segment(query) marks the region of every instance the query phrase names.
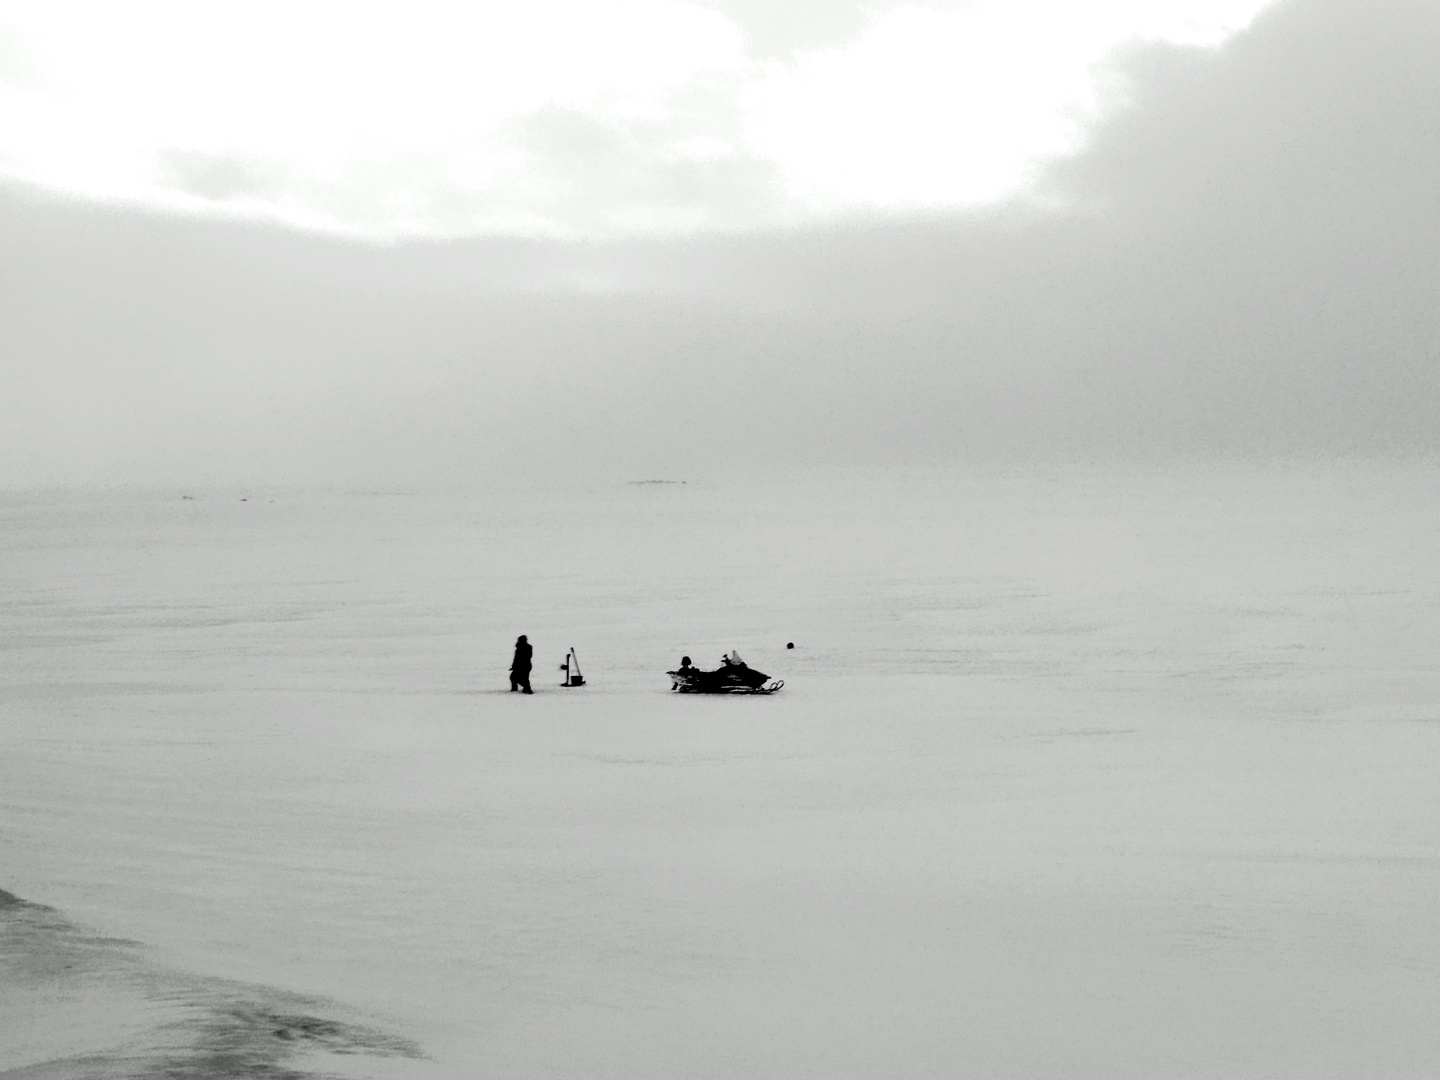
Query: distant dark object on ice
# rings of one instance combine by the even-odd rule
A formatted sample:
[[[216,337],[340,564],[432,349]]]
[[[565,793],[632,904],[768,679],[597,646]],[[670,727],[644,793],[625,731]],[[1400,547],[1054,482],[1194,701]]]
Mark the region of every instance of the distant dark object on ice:
[[[721,667],[714,671],[703,671],[692,666],[689,657],[683,657],[680,668],[666,673],[672,678],[672,690],[679,693],[742,694],[770,694],[783,687],[783,680],[771,680],[765,673],[749,668],[734,650],[723,658]]]
[[[787,642],[786,648],[792,651],[795,647],[793,642]]]

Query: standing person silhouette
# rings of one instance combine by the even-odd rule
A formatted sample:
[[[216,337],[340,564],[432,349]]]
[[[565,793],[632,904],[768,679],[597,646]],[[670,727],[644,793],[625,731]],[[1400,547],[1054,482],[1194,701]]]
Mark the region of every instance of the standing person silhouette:
[[[530,683],[530,675],[533,650],[525,635],[520,635],[516,642],[514,657],[510,671],[511,692],[519,690],[526,694],[533,693]]]

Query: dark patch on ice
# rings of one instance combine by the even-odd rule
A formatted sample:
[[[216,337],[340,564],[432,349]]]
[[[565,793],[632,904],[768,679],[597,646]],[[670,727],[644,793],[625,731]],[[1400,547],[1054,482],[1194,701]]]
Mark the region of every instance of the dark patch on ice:
[[[177,1044],[144,1054],[118,1074],[126,1078],[164,1077],[168,1080],[217,1080],[246,1077],[263,1077],[269,1080],[308,1080],[319,1074],[291,1060],[307,1053],[422,1059],[422,1055],[415,1043],[374,1028],[302,1012],[287,1011],[283,1006],[304,1006],[304,1000],[277,993],[280,1002],[257,1001],[243,994],[235,999],[223,994],[220,999],[198,1009],[199,1016],[170,1025]]]
[[[0,889],[0,978],[8,982],[15,980],[53,979],[80,975],[106,965],[138,946],[137,942],[92,934],[79,927],[53,908],[26,900]]]
[[[6,1014],[7,1000],[26,1003],[32,1035],[45,1026],[52,1041],[46,1059],[0,1071],[0,1080],[151,1080],[238,1080],[243,1077],[270,1080],[311,1080],[324,1074],[323,1055],[361,1055],[422,1060],[417,1043],[355,1019],[344,1018],[345,1009],[336,1003],[268,987],[171,971],[148,960],[137,942],[91,934],[55,910],[0,889],[0,1029],[16,1022]],[[77,1029],[47,1020],[47,1011],[80,1025]]]
[[[1078,739],[1105,738],[1135,734],[1138,729],[1134,728],[1118,729],[1096,728],[1087,728],[1083,729],[1059,730],[1032,733],[1022,737],[1031,740]]]
[[[1293,674],[1298,668],[1297,661],[1290,659],[1278,660],[1240,660],[1214,663],[1185,670],[1177,670],[1170,673],[1168,677],[1176,679],[1210,679],[1223,682],[1284,677]]]
[[[129,1042],[111,1052],[60,1058],[0,1074],[6,1080],[176,1080],[313,1080],[328,1075],[295,1060],[309,1053],[423,1059],[413,1043],[370,1028],[309,1015],[280,1013],[262,1005],[243,1003],[215,1010],[192,1022],[172,1025],[148,1046],[138,1048]],[[165,1033],[174,1041],[172,1045],[159,1045]]]

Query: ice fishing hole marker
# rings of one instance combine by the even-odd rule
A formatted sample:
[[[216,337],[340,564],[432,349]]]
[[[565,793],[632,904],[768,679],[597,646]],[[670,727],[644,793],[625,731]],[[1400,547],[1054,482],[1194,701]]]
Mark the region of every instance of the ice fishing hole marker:
[[[585,685],[585,681],[578,664],[578,659],[572,646],[566,655],[565,660],[559,668],[566,674],[561,684],[565,687],[576,687]]]

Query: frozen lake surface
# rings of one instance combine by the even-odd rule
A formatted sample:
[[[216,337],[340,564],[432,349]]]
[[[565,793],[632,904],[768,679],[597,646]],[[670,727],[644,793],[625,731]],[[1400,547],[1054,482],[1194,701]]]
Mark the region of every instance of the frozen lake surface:
[[[1440,467],[1349,465],[1190,466],[1180,470],[979,470],[741,485],[715,481],[470,494],[167,491],[0,493],[0,1074],[8,1080],[165,1075],[420,1078],[1030,1078],[1433,1077],[1440,1068],[1440,671]],[[729,648],[787,685],[774,697],[710,699],[670,695],[665,673],[686,652],[708,668]],[[520,632],[536,644],[535,696],[505,693],[510,648]],[[555,667],[573,644],[590,685],[562,690]]]

